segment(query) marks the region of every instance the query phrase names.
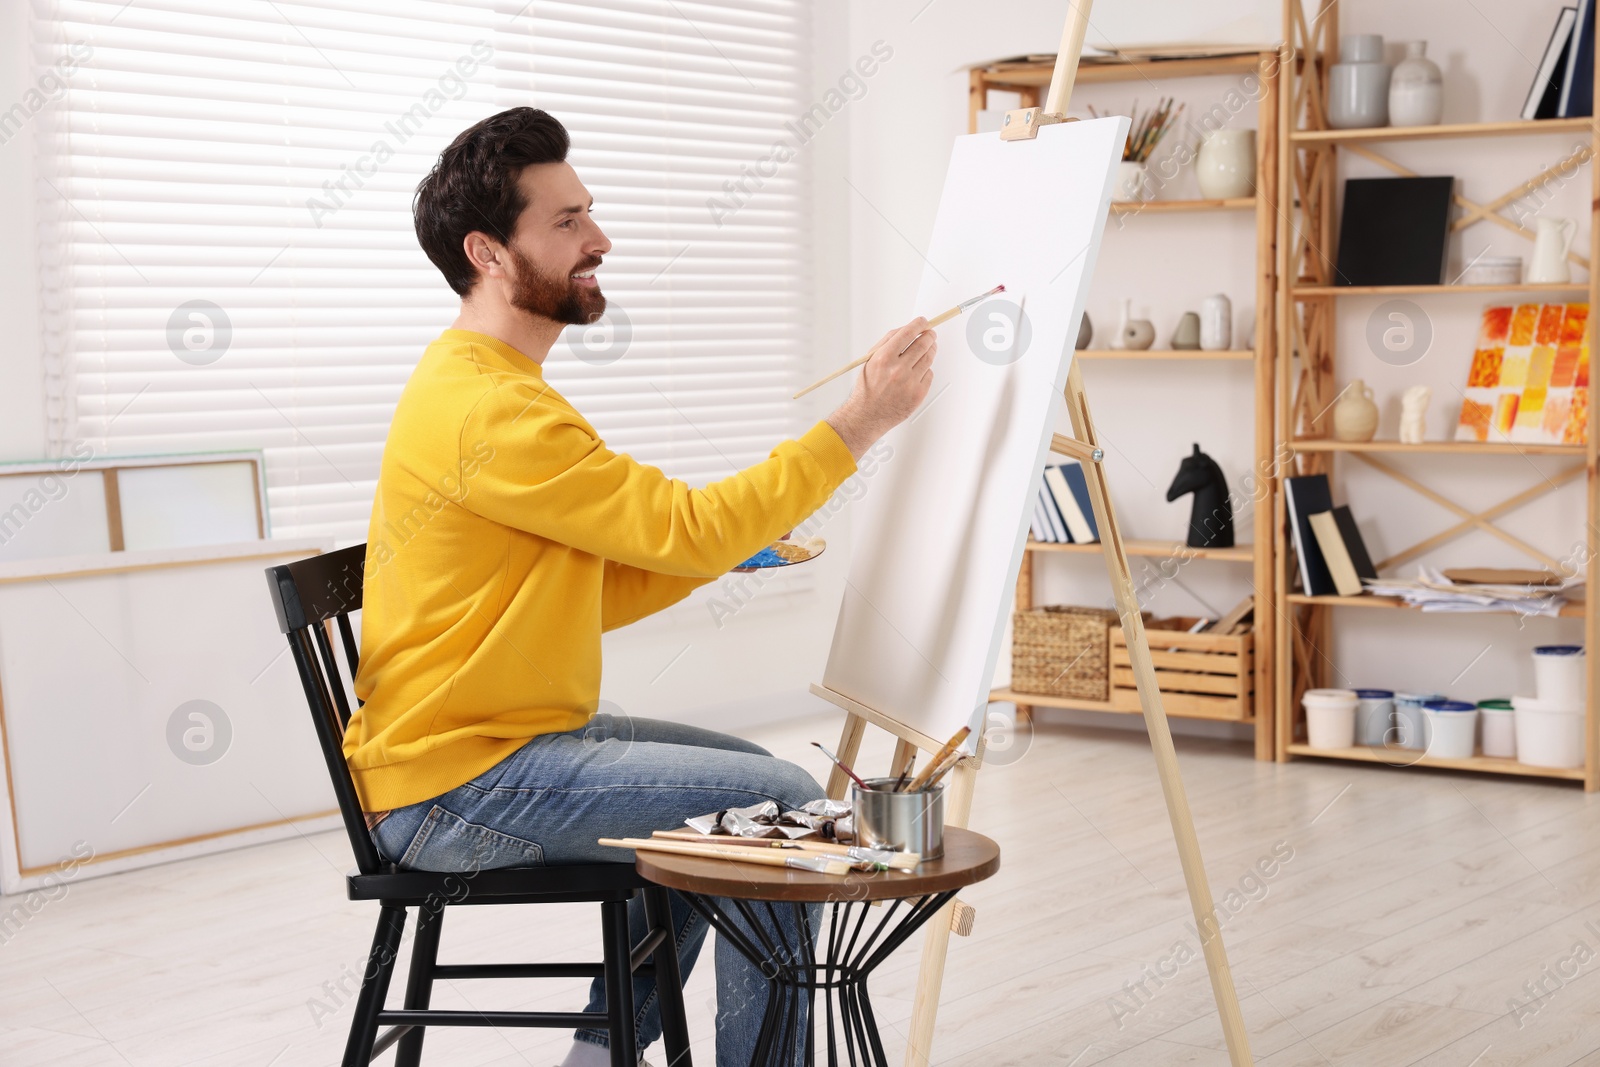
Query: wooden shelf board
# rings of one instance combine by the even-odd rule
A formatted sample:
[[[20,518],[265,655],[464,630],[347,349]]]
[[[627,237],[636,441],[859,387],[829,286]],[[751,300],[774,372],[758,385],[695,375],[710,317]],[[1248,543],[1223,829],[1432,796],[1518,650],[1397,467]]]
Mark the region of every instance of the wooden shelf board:
[[[1253,350],[1172,350],[1168,349],[1126,350],[1109,349],[1099,350],[1087,349],[1074,352],[1075,358],[1097,360],[1200,361],[1252,361],[1256,355]]]
[[[1557,293],[1586,294],[1590,291],[1587,281],[1554,284],[1480,285],[1453,284],[1370,286],[1293,286],[1290,294],[1296,298],[1315,298],[1339,296],[1462,294],[1479,293]]]
[[[1336,130],[1298,130],[1291,134],[1291,142],[1304,145],[1326,145],[1355,142],[1400,141],[1558,133],[1569,132],[1588,134],[1591,124],[1590,117],[1578,118],[1400,127],[1391,127]]]
[[[1550,768],[1530,766],[1511,759],[1477,756],[1461,759],[1446,759],[1426,756],[1422,751],[1363,746],[1341,749],[1317,749],[1303,743],[1292,743],[1287,746],[1289,753],[1294,755],[1391,764],[1403,767],[1418,766],[1537,777],[1581,780],[1586,776],[1583,768]]]
[[[1256,70],[1263,56],[1276,56],[1272,51],[1220,57],[1122,62],[1082,62],[1076,74],[1076,84],[1128,81],[1154,82],[1166,77],[1191,77],[1248,73]],[[1002,89],[1017,87],[1043,88],[1049,86],[1054,60],[1030,63],[1004,63],[985,68],[984,79],[991,88]]]
[[[1481,442],[1435,441],[1411,444],[1394,441],[1347,442],[1327,439],[1301,439],[1290,442],[1297,452],[1371,452],[1394,453],[1455,453],[1507,455],[1547,454],[1581,456],[1586,454],[1586,446],[1580,445],[1525,443],[1502,441]]]
[[[1116,214],[1126,215],[1135,214],[1255,209],[1256,204],[1255,197],[1212,199],[1129,201],[1112,201],[1111,211]]]
[[[992,690],[989,696],[990,702],[1007,702],[1038,707],[1050,707],[1071,710],[1083,710],[1121,714],[1142,715],[1142,708],[1136,705],[1131,707],[1106,701],[1051,696],[1018,692],[1009,688],[1003,687]],[[1191,718],[1254,725],[1254,718],[1239,718],[1210,715],[1189,715],[1168,708],[1167,713],[1171,718]]]
[[[1253,544],[1237,545],[1231,548],[1193,548],[1167,541],[1153,540],[1124,540],[1124,553],[1131,556],[1164,557],[1187,555],[1192,558],[1251,562],[1254,558]],[[1078,553],[1100,553],[1104,548],[1100,542],[1071,544],[1036,541],[1030,538],[1025,545],[1027,551]]]
[[[1288,603],[1295,604],[1365,608],[1394,609],[1413,611],[1421,611],[1396,597],[1365,594],[1353,596],[1324,595],[1320,596],[1293,593],[1285,595]],[[1585,605],[1581,602],[1570,602],[1560,609],[1560,617],[1583,618]],[[1432,614],[1459,618],[1463,615],[1498,615],[1515,616],[1510,612],[1457,613],[1447,612],[1431,613]]]

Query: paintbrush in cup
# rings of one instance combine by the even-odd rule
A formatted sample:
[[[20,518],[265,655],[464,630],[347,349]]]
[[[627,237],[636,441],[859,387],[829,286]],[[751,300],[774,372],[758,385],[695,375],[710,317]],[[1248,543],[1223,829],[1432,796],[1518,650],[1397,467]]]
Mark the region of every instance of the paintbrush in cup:
[[[868,789],[866,782],[857,775],[851,768],[846,765],[828,749],[820,743],[813,742],[811,743],[826,755],[833,763],[837,767],[859,786],[864,789]]]

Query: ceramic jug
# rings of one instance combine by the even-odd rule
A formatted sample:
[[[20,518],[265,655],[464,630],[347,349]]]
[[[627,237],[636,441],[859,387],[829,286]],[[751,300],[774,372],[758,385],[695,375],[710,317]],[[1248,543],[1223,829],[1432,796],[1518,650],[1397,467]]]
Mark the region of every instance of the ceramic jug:
[[[1349,442],[1369,441],[1374,437],[1379,419],[1379,411],[1373,399],[1373,391],[1360,378],[1349,383],[1333,409],[1334,436],[1337,440]]]
[[[1554,284],[1565,283],[1571,280],[1567,257],[1577,228],[1574,220],[1567,218],[1553,218],[1541,217],[1537,220],[1537,231],[1532,258],[1527,271],[1527,282],[1531,284]]]

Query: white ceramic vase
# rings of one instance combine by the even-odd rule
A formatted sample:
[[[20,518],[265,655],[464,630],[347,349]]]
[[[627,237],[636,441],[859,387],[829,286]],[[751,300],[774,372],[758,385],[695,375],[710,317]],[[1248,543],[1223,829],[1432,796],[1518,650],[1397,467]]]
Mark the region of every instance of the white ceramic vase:
[[[1439,67],[1425,56],[1426,41],[1408,41],[1406,58],[1393,69],[1390,80],[1388,104],[1389,122],[1393,127],[1438,125],[1442,116],[1442,76]]]
[[[1563,284],[1571,280],[1570,269],[1567,257],[1576,232],[1576,222],[1569,218],[1539,217],[1536,221],[1536,233],[1533,252],[1527,271],[1527,282],[1531,284]]]
[[[1148,187],[1148,171],[1147,164],[1140,162],[1124,161],[1119,164],[1116,180],[1117,185],[1115,199],[1119,201],[1130,202],[1144,201],[1147,197]]]
[[[1347,387],[1333,409],[1334,433],[1335,439],[1346,442],[1363,442],[1372,440],[1376,432],[1379,420],[1379,411],[1373,398],[1372,390],[1360,379],[1355,379]]]
[[[1388,124],[1388,99],[1391,68],[1383,62],[1383,38],[1378,35],[1351,35],[1341,38],[1340,55],[1342,61],[1329,67],[1327,111],[1327,124],[1334,129],[1382,127]]]
[[[1256,168],[1256,131],[1248,129],[1218,129],[1206,136],[1199,149],[1196,165],[1196,177],[1201,195],[1207,199],[1231,199],[1247,197],[1253,194]]]
[[[1200,344],[1201,350],[1220,351],[1229,349],[1232,342],[1232,313],[1231,302],[1225,294],[1215,294],[1205,299],[1202,304],[1201,314]]]

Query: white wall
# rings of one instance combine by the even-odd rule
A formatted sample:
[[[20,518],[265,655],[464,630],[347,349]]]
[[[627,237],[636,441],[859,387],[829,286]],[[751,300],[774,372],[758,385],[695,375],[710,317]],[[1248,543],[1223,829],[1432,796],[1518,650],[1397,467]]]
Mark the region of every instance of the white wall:
[[[0,351],[0,460],[30,458],[44,454],[44,428],[36,271],[35,195],[33,181],[34,128],[30,123],[0,146],[0,203],[7,205],[0,219],[0,321],[5,323],[6,344]],[[0,4],[0,112],[8,109],[30,89],[28,4]]]
[[[911,309],[951,138],[966,131],[967,63],[996,57],[1056,50],[1066,4],[1033,1],[997,6],[972,0],[901,0],[852,7],[849,37],[855,51],[882,37],[895,47],[894,59],[851,113],[851,264],[854,340],[867,342]],[[1165,503],[1165,491],[1183,454],[1197,441],[1220,462],[1235,487],[1251,466],[1251,377],[1247,364],[1088,364],[1084,370],[1100,432],[1111,446],[1108,470],[1125,536],[1182,539],[1189,502]],[[1341,617],[1334,680],[1346,685],[1435,688],[1475,699],[1526,688],[1532,679],[1525,652],[1538,642],[1582,639],[1578,622],[1489,618],[1422,621],[1408,614],[1367,611]],[[1125,296],[1154,321],[1163,346],[1180,314],[1214,291],[1233,299],[1236,332],[1252,323],[1253,221],[1244,215],[1152,215],[1108,227],[1087,309],[1103,338]],[[1538,58],[1559,4],[1498,0],[1465,5],[1437,0],[1409,5],[1341,0],[1341,31],[1385,33],[1394,60],[1404,39],[1426,39],[1445,73],[1447,123],[1515,118],[1533,73],[1523,57]],[[1421,382],[1435,390],[1430,437],[1446,438],[1454,424],[1483,299],[1456,297],[1423,301],[1437,338],[1427,359],[1403,371],[1378,362],[1361,339],[1376,302],[1345,299],[1340,309],[1340,384],[1360,375],[1375,387],[1385,414],[1380,436],[1395,437],[1400,389]],[[1567,142],[1547,136],[1506,141],[1438,142],[1395,148],[1395,157],[1422,174],[1458,174],[1466,195],[1488,200],[1558,159]],[[1442,509],[1379,483],[1347,461],[1335,481],[1335,500],[1351,503],[1376,557],[1454,522]],[[1473,462],[1451,458],[1402,461],[1408,471],[1439,478],[1441,491],[1482,507],[1529,484],[1553,464],[1516,459]],[[1195,560],[1145,604],[1160,614],[1193,614],[1225,609],[1249,591],[1249,569],[1239,564]],[[1190,114],[1222,98],[1237,79],[1211,78],[1078,87],[1072,103],[1113,109],[1169,92],[1188,104]],[[1105,604],[1110,596],[1100,558],[1050,556],[1036,563],[1038,603]],[[1154,40],[1187,3],[1101,0],[1094,5],[1090,38]],[[1506,523],[1560,558],[1581,532],[1581,494],[1572,488]],[[1494,539],[1476,533],[1423,560],[1433,565],[1527,562]],[[1526,241],[1481,224],[1459,239],[1451,263],[1464,263],[1490,242],[1498,254],[1528,254]],[[1586,246],[1587,172],[1542,210],[1584,220],[1578,247]],[[1258,4],[1255,11],[1277,25],[1277,4]],[[1238,113],[1236,125],[1255,126],[1252,106]],[[1241,539],[1250,538],[1248,514],[1239,516]],[[1364,162],[1349,175],[1376,173]],[[1179,727],[1214,733],[1209,723]],[[994,107],[1018,106],[996,94]]]

